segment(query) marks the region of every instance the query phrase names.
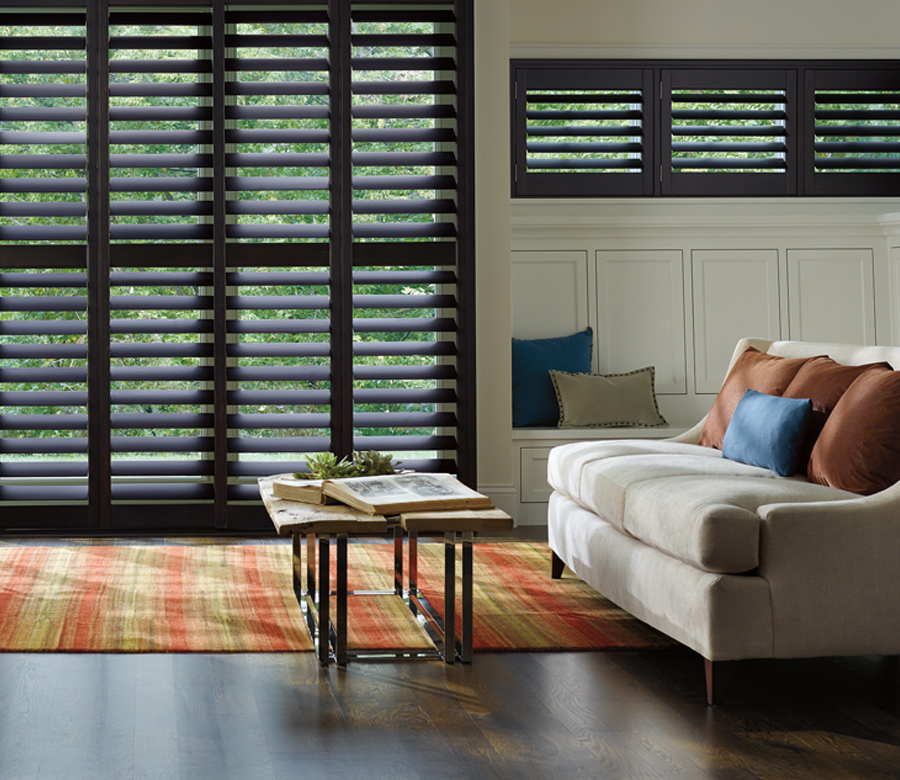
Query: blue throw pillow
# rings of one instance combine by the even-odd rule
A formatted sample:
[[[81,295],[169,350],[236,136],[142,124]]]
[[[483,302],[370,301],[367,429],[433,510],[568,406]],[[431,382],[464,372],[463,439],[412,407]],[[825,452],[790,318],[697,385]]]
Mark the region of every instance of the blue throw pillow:
[[[780,476],[788,476],[796,471],[798,456],[808,430],[812,404],[810,399],[794,399],[760,393],[751,389],[746,391],[741,399],[725,432],[722,451],[724,457],[739,462],[770,469]]]
[[[588,329],[565,337],[527,340],[512,338],[512,380],[513,426],[556,426],[559,420],[559,408],[555,391],[549,374],[550,370],[564,371],[570,373],[589,373],[591,369],[592,329]]]

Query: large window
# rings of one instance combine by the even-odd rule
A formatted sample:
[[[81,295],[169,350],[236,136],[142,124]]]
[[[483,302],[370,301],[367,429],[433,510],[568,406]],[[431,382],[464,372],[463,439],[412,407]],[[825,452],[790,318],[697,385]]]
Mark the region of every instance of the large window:
[[[115,529],[246,528],[268,524],[255,491],[258,476],[301,469],[306,456],[319,451],[388,450],[410,468],[452,472],[474,481],[471,0],[425,1],[396,5],[344,0],[233,5],[218,1],[42,3],[0,2],[0,524],[5,528]]]
[[[652,61],[513,61],[512,186],[514,196],[688,196],[895,195],[900,189],[900,69],[884,62]]]

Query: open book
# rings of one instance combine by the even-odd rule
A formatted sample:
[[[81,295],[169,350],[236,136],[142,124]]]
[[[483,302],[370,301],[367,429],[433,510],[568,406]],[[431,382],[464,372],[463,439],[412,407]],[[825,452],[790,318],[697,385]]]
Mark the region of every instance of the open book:
[[[469,488],[449,474],[409,473],[405,474],[324,480],[322,487],[325,496],[331,496],[350,506],[371,514],[392,515],[410,511],[455,509],[462,508],[491,508],[493,504],[490,498]]]

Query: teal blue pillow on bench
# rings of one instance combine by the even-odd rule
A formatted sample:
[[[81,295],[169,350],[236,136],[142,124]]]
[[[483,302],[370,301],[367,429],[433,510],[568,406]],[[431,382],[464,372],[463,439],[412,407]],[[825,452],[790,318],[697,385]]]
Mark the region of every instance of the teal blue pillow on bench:
[[[557,426],[560,414],[555,390],[549,374],[550,369],[572,373],[591,373],[592,331],[590,327],[583,331],[564,337],[540,339],[512,339],[512,386],[513,426]]]
[[[812,404],[810,399],[787,398],[761,393],[750,389],[743,395],[725,432],[722,450],[723,457],[750,465],[768,468],[780,476],[787,476],[796,472],[799,456],[809,425]]]

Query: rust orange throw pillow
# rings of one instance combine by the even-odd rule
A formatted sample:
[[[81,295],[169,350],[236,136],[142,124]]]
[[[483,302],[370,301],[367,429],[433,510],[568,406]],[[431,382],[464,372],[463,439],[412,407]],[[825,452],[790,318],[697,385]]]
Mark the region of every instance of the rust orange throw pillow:
[[[753,347],[749,347],[736,361],[728,375],[716,399],[704,426],[699,445],[721,449],[725,432],[738,403],[748,389],[771,395],[781,396],[800,369],[810,358],[784,358],[766,354]]]
[[[800,473],[806,473],[811,451],[829,416],[840,399],[852,383],[862,374],[871,370],[890,371],[892,366],[888,362],[873,363],[856,366],[843,365],[826,356],[820,356],[811,359],[801,367],[783,394],[784,397],[798,399],[809,398],[812,402],[812,412],[805,445],[801,449],[796,470]]]
[[[808,472],[811,481],[856,493],[870,495],[891,486],[900,479],[900,371],[866,371],[853,382],[835,406],[812,450]]]

